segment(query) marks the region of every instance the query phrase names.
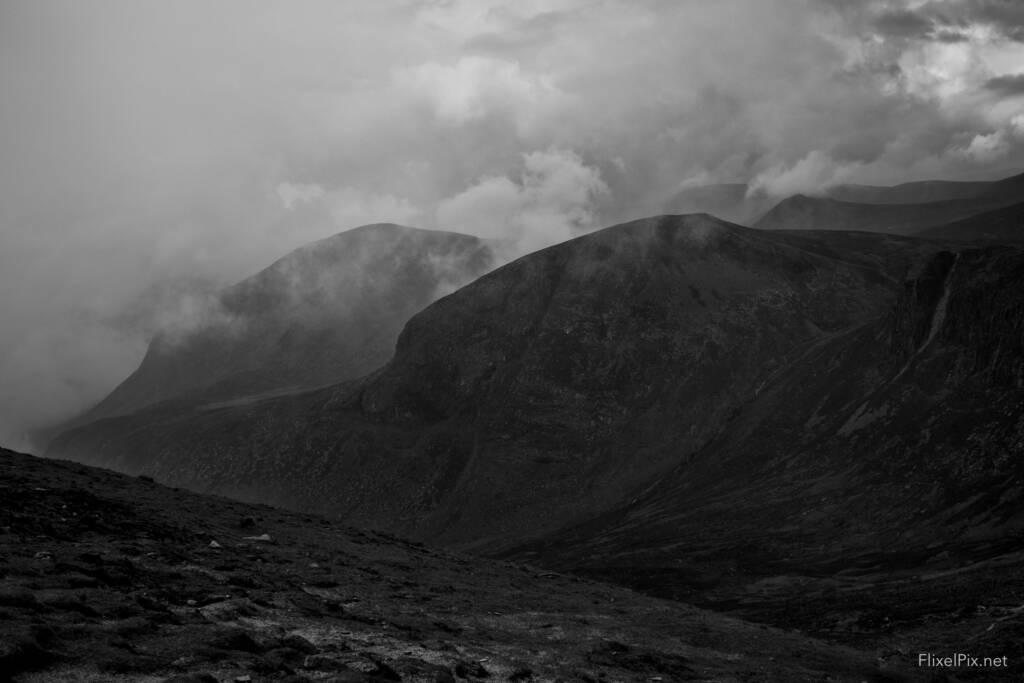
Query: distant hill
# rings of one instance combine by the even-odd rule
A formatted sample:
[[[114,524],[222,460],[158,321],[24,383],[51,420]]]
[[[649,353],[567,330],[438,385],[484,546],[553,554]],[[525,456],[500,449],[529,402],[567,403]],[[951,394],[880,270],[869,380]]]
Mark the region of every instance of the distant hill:
[[[385,224],[376,224],[353,229],[297,249],[255,275],[221,292],[179,327],[162,331],[152,342],[140,366],[104,399],[70,426],[127,414],[170,400],[208,401],[292,392],[355,378],[380,367],[391,357],[397,335],[408,318],[439,297],[490,270],[496,261],[488,243],[475,237]]]
[[[983,195],[991,189],[993,183],[989,181],[954,181],[933,180],[905,183],[893,186],[877,186],[850,184],[829,188],[825,194],[828,198],[847,202],[877,204],[916,204],[975,198]]]
[[[839,189],[838,196],[873,199],[875,203],[846,201],[830,197],[814,197],[798,195],[782,200],[756,222],[753,227],[767,229],[867,231],[909,235],[930,227],[955,221],[1017,203],[1024,197],[1024,174],[998,181],[983,183],[957,183],[952,186],[967,197],[945,198],[940,201],[910,202],[911,199],[932,196],[943,197],[958,193],[947,183],[917,183],[889,188],[875,188],[859,186],[847,186],[846,190]]]
[[[686,188],[678,192],[663,205],[663,212],[670,214],[708,213],[727,221],[769,229],[810,229],[867,230],[905,234],[923,226],[958,218],[1011,202],[1024,195],[1024,174],[999,181],[919,181],[890,186],[840,185],[829,188],[819,196],[798,195],[780,200],[762,192],[751,192],[749,185],[742,183],[711,184]],[[884,205],[889,208],[867,208],[862,205]],[[894,205],[909,205],[900,210]]]

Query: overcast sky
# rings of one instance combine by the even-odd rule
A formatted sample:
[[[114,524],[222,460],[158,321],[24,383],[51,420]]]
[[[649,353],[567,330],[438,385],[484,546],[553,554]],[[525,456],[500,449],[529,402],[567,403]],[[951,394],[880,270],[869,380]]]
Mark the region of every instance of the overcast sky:
[[[682,185],[747,180],[761,191],[782,195],[842,182],[890,183],[925,178],[994,177],[1024,168],[1024,2],[1013,0],[399,0],[292,1],[4,0],[0,5],[0,443],[14,444],[26,427],[64,417],[98,399],[138,364],[148,335],[188,292],[240,279],[300,244],[367,222],[386,221],[512,238],[526,250],[650,211]]]

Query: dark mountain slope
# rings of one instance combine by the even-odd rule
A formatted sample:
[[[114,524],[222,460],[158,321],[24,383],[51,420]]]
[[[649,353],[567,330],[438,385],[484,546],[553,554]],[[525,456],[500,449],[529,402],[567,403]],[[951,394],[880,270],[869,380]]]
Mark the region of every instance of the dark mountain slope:
[[[979,197],[991,191],[994,183],[989,181],[953,181],[932,180],[905,183],[893,186],[877,186],[852,184],[835,186],[829,189],[826,194],[830,199],[847,202],[874,204],[917,204]]]
[[[1024,254],[1007,247],[939,253],[907,278],[890,315],[817,346],[733,416],[728,428],[693,457],[617,510],[507,555],[620,581],[655,593],[733,609],[740,614],[848,640],[898,630],[907,641],[938,648],[968,641],[990,652],[1011,652],[1024,630],[1024,615],[1015,609],[1024,601]]]
[[[919,236],[938,239],[965,240],[988,242],[1014,243],[1024,241],[1024,203],[1019,203],[1011,206],[980,214],[958,221],[925,229],[917,233]]]
[[[682,681],[687,680],[812,681],[911,680],[899,674],[910,666],[880,667],[869,654],[587,581],[521,566],[455,555],[313,517],[173,490],[142,480],[62,462],[0,451],[0,681],[409,681]]]
[[[805,230],[867,231],[893,234],[910,235],[928,227],[967,217],[990,210],[1006,203],[999,200],[974,199],[952,200],[919,204],[868,204],[840,201],[828,198],[795,195],[780,202],[753,225],[758,229],[773,230],[783,229]]]
[[[191,487],[342,515],[359,522],[452,542],[529,535],[605,509],[688,458],[721,433],[736,412],[811,347],[885,314],[892,304],[898,279],[919,250],[935,250],[930,243],[865,235],[829,235],[752,231],[701,215],[643,220],[602,231],[526,256],[445,297],[410,320],[400,336],[393,361],[357,384],[306,395],[196,410],[166,410],[103,421],[63,434],[50,452]]]
[[[379,224],[354,229],[297,249],[257,274],[223,291],[216,299],[203,306],[178,328],[167,330],[155,338],[139,368],[100,403],[74,424],[130,413],[167,400],[191,397],[209,400],[315,387],[361,376],[383,365],[391,356],[396,336],[407,319],[437,298],[480,275],[495,265],[488,244],[472,236]]]
[[[948,223],[1017,203],[1024,197],[1024,174],[989,183],[976,194],[969,197],[917,203],[900,202],[868,203],[843,201],[828,197],[812,197],[797,195],[783,200],[760,218],[753,226],[760,229],[829,230],[858,230],[910,235],[929,227]]]

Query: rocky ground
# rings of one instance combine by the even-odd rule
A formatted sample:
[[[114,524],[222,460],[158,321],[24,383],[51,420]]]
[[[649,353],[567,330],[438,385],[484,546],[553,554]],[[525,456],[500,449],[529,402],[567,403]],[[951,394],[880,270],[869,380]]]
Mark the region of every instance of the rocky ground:
[[[879,653],[831,645],[791,631],[751,623],[591,581],[514,564],[456,555],[310,516],[167,488],[152,481],[0,450],[0,680],[30,683],[41,681],[430,681],[862,681],[930,680],[917,669],[878,660]]]

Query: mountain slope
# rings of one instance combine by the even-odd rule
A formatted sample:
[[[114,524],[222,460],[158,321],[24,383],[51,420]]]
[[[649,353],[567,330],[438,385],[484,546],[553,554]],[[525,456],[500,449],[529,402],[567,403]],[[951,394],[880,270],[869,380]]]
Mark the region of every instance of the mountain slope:
[[[862,642],[897,629],[907,642],[953,647],[967,640],[991,653],[1009,652],[1024,632],[1024,616],[1015,610],[1024,598],[1024,378],[1024,252],[1009,247],[940,252],[907,276],[891,314],[816,347],[734,415],[729,427],[698,454],[618,508],[573,529],[559,531],[543,542],[522,546],[504,555],[621,582],[662,596],[675,597],[847,641]]]
[[[947,224],[930,227],[916,233],[922,237],[941,239],[1012,243],[1024,241],[1024,202],[1011,206],[980,214]]]
[[[670,216],[618,226],[524,257],[443,298],[408,321],[391,362],[365,379],[301,395],[187,411],[166,409],[98,422],[62,436],[52,452],[201,489],[339,515],[346,519],[459,547],[598,577],[835,639],[905,652],[959,648],[966,637],[986,657],[1010,654],[1024,631],[1024,460],[1024,251],[1009,247],[982,248],[869,233],[756,231],[701,216]]]
[[[526,567],[452,554],[312,517],[168,489],[150,482],[67,463],[40,459],[0,450],[0,681],[395,681],[518,680],[522,681],[777,680],[896,680],[910,666],[880,667],[869,654],[595,583]]]
[[[132,412],[164,401],[198,395],[206,400],[238,398],[242,396],[315,387],[361,376],[382,365],[391,355],[395,338],[407,319],[439,296],[477,277],[495,264],[487,243],[467,235],[413,229],[390,224],[376,224],[354,229],[300,248],[255,275],[223,291],[183,325],[159,334],[152,342],[139,368],[93,409],[77,420],[77,424]]]
[[[234,405],[216,403],[199,410],[168,409],[98,422],[63,434],[49,452],[198,489],[343,515],[358,522],[450,542],[531,535],[604,510],[694,454],[724,429],[733,414],[811,347],[885,314],[893,302],[898,279],[919,250],[935,250],[929,243],[867,235],[822,235],[753,231],[700,215],[643,220],[594,233],[519,259],[439,301],[411,319],[399,337],[393,361],[362,381],[309,394]]]
[[[904,183],[893,186],[878,186],[851,184],[836,186],[828,189],[826,196],[839,201],[872,204],[917,204],[979,197],[991,191],[994,183],[990,181],[953,181],[931,180]]]

